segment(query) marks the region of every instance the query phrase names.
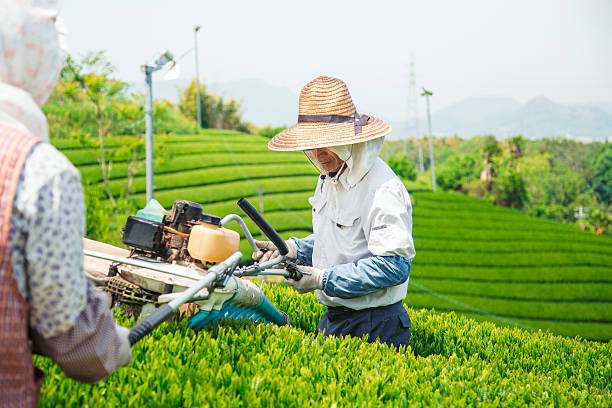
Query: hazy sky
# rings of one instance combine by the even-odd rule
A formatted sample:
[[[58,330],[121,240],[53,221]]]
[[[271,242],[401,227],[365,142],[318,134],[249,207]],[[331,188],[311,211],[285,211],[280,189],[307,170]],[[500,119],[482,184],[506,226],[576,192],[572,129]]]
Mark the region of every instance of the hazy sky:
[[[562,103],[582,103],[612,100],[612,0],[503,1],[332,1],[175,1],[135,0],[122,1],[60,0],[61,13],[68,27],[68,41],[71,52],[79,54],[89,50],[106,50],[108,57],[119,68],[118,77],[128,81],[144,80],[138,67],[166,47],[178,57],[193,46],[193,25],[202,25],[199,40],[201,81],[223,82],[241,79],[256,78],[287,87],[297,94],[308,81],[321,74],[336,76],[346,81],[359,110],[398,120],[406,114],[410,54],[415,56],[417,83],[433,90],[432,110],[471,96],[501,95],[513,97],[522,102],[540,94]],[[183,79],[194,76],[194,59],[192,51],[181,62]],[[385,106],[386,112],[379,112],[378,106]]]

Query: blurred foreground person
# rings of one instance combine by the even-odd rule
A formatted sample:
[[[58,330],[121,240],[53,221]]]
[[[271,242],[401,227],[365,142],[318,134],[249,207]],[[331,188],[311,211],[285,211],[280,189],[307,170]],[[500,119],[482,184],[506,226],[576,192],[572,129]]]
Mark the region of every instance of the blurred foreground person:
[[[81,382],[94,382],[111,374],[117,367],[129,364],[131,353],[126,329],[116,325],[109,309],[109,300],[105,294],[97,292],[84,276],[82,238],[85,228],[85,209],[79,173],[64,156],[48,143],[47,123],[41,107],[53,89],[64,61],[64,53],[60,47],[60,35],[56,27],[57,3],[50,1],[0,0],[0,197],[0,407],[37,406],[43,373],[32,365],[32,353],[48,356],[57,363],[66,375]]]
[[[271,150],[284,151],[302,150],[319,170],[321,174],[313,197],[309,199],[312,209],[313,234],[303,239],[292,238],[286,242],[289,249],[288,257],[295,258],[303,265],[298,267],[304,275],[300,281],[285,280],[300,293],[315,291],[319,302],[327,306],[327,311],[318,324],[317,331],[326,335],[362,337],[367,334],[369,342],[379,339],[390,346],[407,346],[409,342],[411,321],[401,301],[406,297],[411,261],[415,255],[412,234],[412,213],[410,197],[402,182],[378,155],[391,128],[380,119],[357,113],[345,83],[339,79],[321,76],[308,83],[300,93],[298,124],[276,135],[267,145]],[[254,252],[253,259],[265,261],[279,254],[272,242],[259,241],[258,246],[266,251]]]

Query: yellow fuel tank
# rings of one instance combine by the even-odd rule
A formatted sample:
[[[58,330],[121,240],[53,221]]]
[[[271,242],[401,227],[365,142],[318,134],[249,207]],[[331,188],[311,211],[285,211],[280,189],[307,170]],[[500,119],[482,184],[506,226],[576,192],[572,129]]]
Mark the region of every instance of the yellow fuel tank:
[[[239,249],[239,234],[232,230],[227,229],[217,225],[202,222],[192,227],[187,248],[190,256],[203,262],[222,262]]]

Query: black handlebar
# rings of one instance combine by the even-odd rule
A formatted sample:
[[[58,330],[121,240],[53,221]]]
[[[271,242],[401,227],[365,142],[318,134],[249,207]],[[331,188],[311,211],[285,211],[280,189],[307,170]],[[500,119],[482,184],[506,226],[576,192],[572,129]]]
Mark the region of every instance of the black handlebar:
[[[242,198],[236,203],[257,226],[274,244],[278,249],[281,255],[285,256],[288,252],[288,249],[284,241],[280,236],[256,209],[244,198]]]
[[[172,314],[175,311],[168,304],[164,304],[157,309],[150,315],[148,316],[136,325],[131,328],[129,332],[128,337],[131,346],[132,346],[141,339],[152,331],[156,327]]]

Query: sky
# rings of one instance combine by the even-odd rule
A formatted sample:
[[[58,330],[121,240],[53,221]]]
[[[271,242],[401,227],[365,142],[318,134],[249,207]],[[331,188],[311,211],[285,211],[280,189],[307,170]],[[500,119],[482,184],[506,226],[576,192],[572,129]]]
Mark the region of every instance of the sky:
[[[181,61],[181,80],[194,77],[193,29],[195,24],[202,27],[198,35],[201,80],[207,83],[219,83],[253,78],[286,87],[297,94],[308,81],[322,74],[339,77],[347,83],[359,111],[375,113],[382,118],[399,119],[406,116],[411,55],[415,61],[417,87],[424,86],[434,92],[431,102],[432,111],[472,96],[509,96],[522,103],[541,94],[559,103],[612,102],[612,0],[446,1],[332,1],[256,1],[60,0],[60,13],[68,28],[67,38],[70,52],[79,55],[91,50],[105,50],[109,59],[118,69],[117,76],[126,81],[144,81],[139,65],[151,61],[162,49],[168,49],[178,57],[188,52]]]

